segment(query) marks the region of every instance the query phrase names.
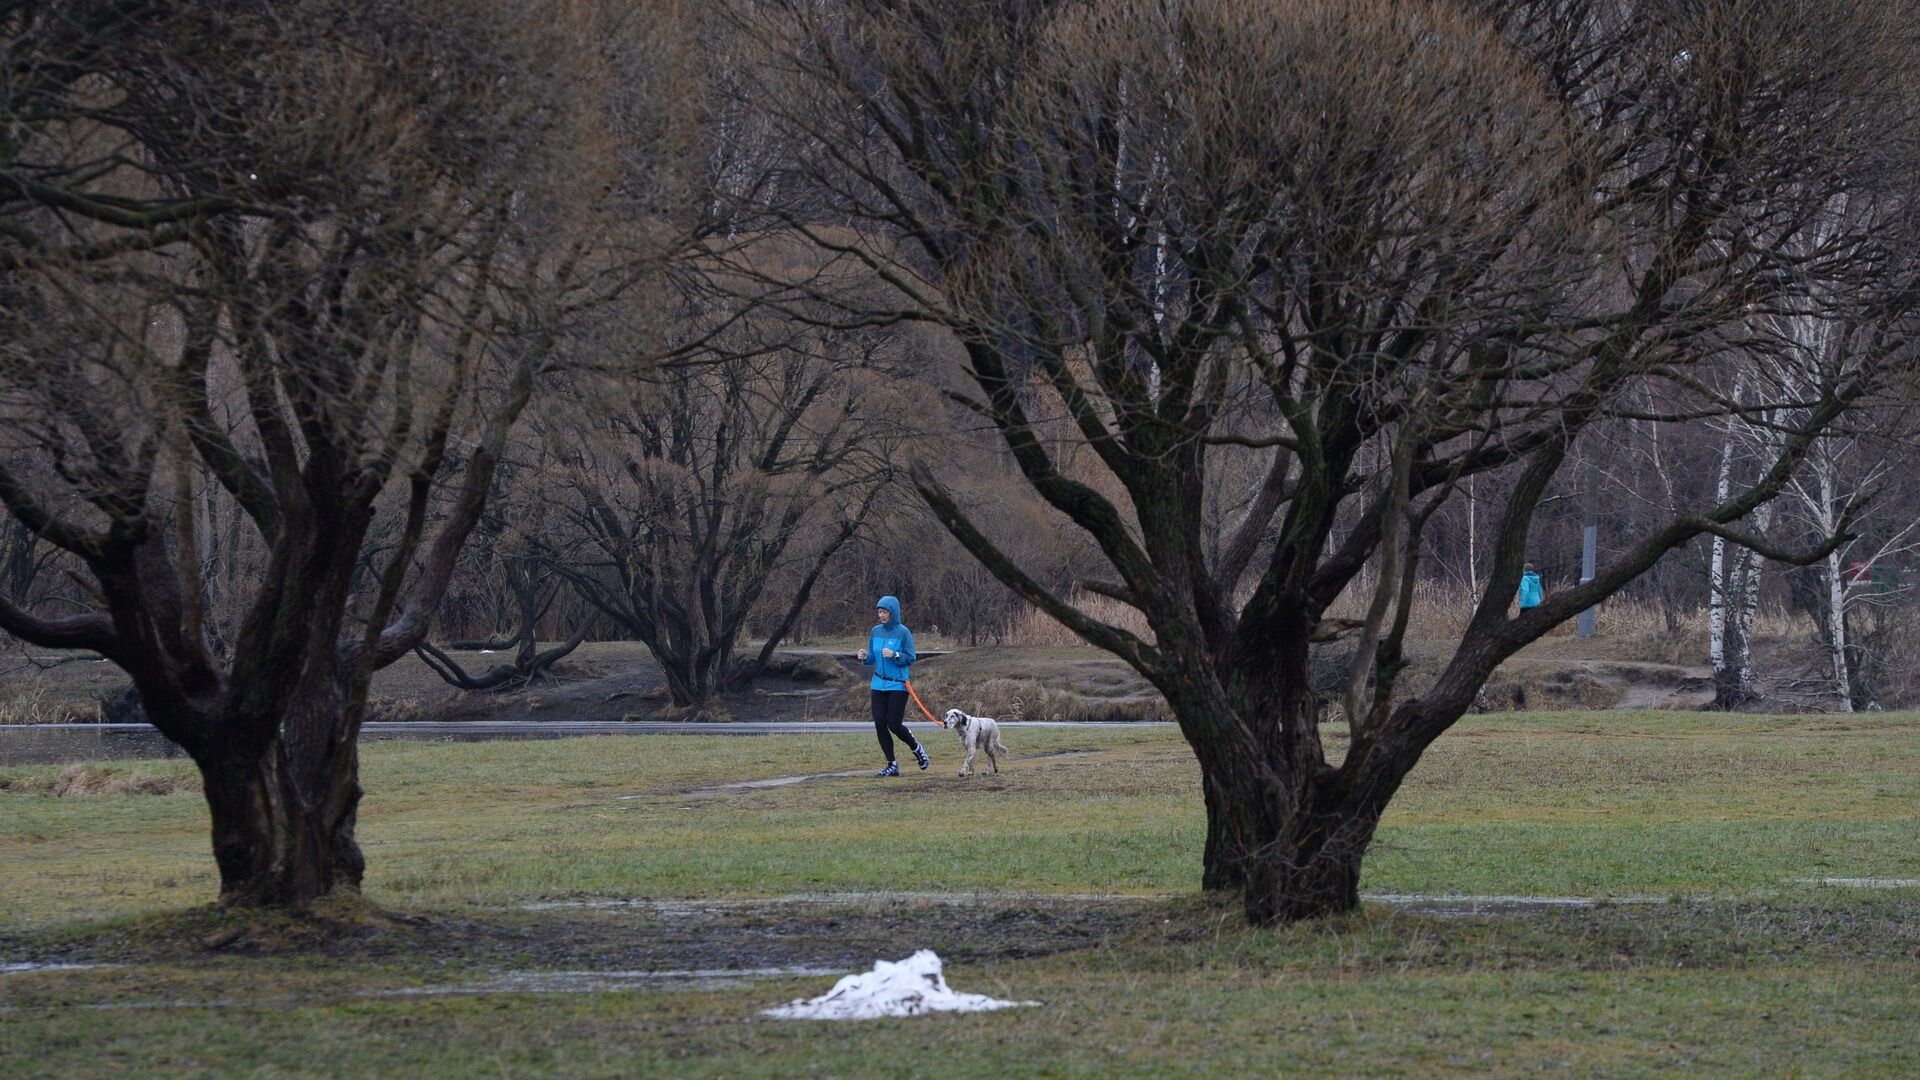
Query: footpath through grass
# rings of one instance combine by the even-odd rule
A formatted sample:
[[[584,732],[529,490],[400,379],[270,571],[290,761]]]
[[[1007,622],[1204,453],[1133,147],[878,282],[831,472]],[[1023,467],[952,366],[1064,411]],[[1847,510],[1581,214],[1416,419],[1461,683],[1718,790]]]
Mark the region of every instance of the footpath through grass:
[[[1782,718],[1616,712],[1476,717],[1430,752],[1393,806],[1362,884],[1372,894],[1617,897],[1615,904],[1451,918],[1382,902],[1342,925],[1248,931],[1230,902],[1194,896],[1201,834],[1197,767],[1169,728],[1007,731],[1017,757],[1002,774],[959,779],[952,736],[928,730],[935,768],[891,782],[853,776],[767,788],[700,791],[731,782],[873,767],[868,737],[623,737],[515,743],[367,745],[361,830],[373,910],[347,905],[319,926],[244,924],[202,908],[215,890],[202,803],[190,783],[169,794],[49,795],[46,769],[0,769],[0,964],[49,959],[109,966],[0,974],[0,1074],[473,1075],[1146,1075],[1476,1073],[1914,1075],[1920,1062],[1920,888],[1887,883],[1920,879],[1920,715]],[[826,1026],[762,1020],[757,1009],[825,989],[833,979],[784,969],[848,971],[925,945],[941,950],[955,988],[1047,1003],[996,1014]],[[117,763],[113,771],[184,776],[184,765]],[[1879,880],[1874,888],[1820,884],[1825,878]]]

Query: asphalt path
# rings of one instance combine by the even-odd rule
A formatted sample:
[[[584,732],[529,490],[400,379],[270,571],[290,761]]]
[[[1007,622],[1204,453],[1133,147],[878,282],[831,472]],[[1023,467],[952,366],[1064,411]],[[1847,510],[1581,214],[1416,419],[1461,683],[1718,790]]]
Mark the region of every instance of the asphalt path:
[[[873,727],[868,721],[685,722],[655,721],[438,721],[434,722],[377,722],[364,724],[361,737],[368,740],[473,741],[547,739],[582,736],[871,734]],[[57,763],[77,761],[176,757],[182,753],[149,725],[134,723],[0,725],[0,766]],[[1126,728],[1161,725],[1165,723],[1005,721],[1006,728]],[[925,730],[940,730],[925,721],[912,725]]]
[[[370,722],[363,725],[363,735],[403,738],[414,737],[427,739],[467,735],[492,737],[613,734],[715,734],[738,735],[851,733],[871,732],[871,721],[774,721],[770,722],[624,721],[420,721],[416,722]],[[153,732],[151,725],[140,723],[74,723],[70,724],[29,724],[0,726],[0,738],[16,732]],[[1166,726],[1172,722],[1024,721],[1004,720],[1000,725],[1010,728],[1134,728]],[[914,727],[939,727],[923,720],[910,722]]]

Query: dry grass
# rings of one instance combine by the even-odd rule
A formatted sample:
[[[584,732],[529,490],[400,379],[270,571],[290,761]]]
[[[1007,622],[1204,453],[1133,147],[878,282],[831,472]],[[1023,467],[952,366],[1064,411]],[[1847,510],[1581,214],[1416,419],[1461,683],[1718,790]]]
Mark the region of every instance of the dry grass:
[[[1653,599],[1617,596],[1602,603],[1597,614],[1602,635],[1627,647],[1610,658],[1690,664],[1705,661],[1709,615],[1704,608],[1689,609],[1671,624],[1663,607]],[[1421,581],[1415,587],[1408,637],[1415,641],[1455,641],[1464,633],[1478,599],[1463,586],[1441,581]],[[1008,620],[1004,641],[1010,645],[1054,647],[1083,644],[1069,629],[1040,610],[1029,607]],[[1075,593],[1069,600],[1089,615],[1151,641],[1152,632],[1141,612],[1125,604],[1096,594]],[[1339,618],[1363,618],[1374,587],[1374,578],[1363,573],[1335,602],[1327,614]],[[1782,609],[1763,607],[1755,619],[1754,640],[1783,639],[1798,633],[1792,616]],[[1571,620],[1550,631],[1548,639],[1574,637],[1575,626]]]
[[[1707,662],[1710,613],[1704,608],[1689,608],[1670,621],[1665,607],[1653,599],[1631,596],[1615,596],[1601,603],[1596,614],[1597,639],[1607,659],[1694,665]],[[1479,599],[1460,584],[1425,580],[1416,585],[1408,635],[1412,641],[1456,641],[1462,636]],[[1763,606],[1756,615],[1753,632],[1755,642],[1784,640],[1805,632],[1790,613],[1778,607]],[[1362,575],[1338,598],[1328,613],[1333,617],[1363,618],[1375,584],[1370,575]],[[1574,638],[1576,622],[1569,620],[1550,631],[1546,640]]]
[[[432,719],[433,706],[411,696],[368,702],[366,720],[370,722],[415,722]]]
[[[0,686],[0,725],[89,722],[97,722],[102,718],[98,701],[74,700],[69,689],[57,685],[47,677],[35,675],[10,681]]]
[[[1041,610],[1029,607],[1014,615],[1008,622],[1003,637],[1004,644],[1030,646],[1073,646],[1083,644],[1076,634]],[[1155,639],[1144,615],[1131,606],[1101,595],[1077,592],[1068,597],[1069,602],[1092,618],[1127,631],[1149,642]]]
[[[1170,712],[1158,692],[1124,662],[1076,643],[1072,646],[989,647],[953,653],[918,670],[913,684],[936,713],[952,706],[973,714],[1011,720],[1079,721],[1133,721],[1170,719]],[[849,699],[845,707],[859,713],[865,710],[865,682],[861,682],[857,700]]]
[[[0,777],[0,790],[23,794],[47,794],[57,798],[77,798],[126,795],[172,795],[194,790],[197,786],[191,776],[175,774],[157,775],[131,769],[80,763],[66,765],[55,775],[32,775],[16,778]]]
[[[973,714],[1015,721],[1145,721],[1167,719],[1167,708],[1157,696],[1100,697],[1047,685],[1036,679],[1012,677],[994,678],[953,688],[937,677],[918,679],[915,686],[931,698]]]

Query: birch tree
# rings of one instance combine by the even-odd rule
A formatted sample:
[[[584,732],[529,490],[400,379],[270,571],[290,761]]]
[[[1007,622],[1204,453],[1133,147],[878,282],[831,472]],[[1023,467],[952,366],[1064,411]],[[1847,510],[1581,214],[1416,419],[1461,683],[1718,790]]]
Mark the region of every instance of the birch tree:
[[[1752,659],[1752,627],[1757,614],[1764,558],[1755,550],[1732,544],[1723,536],[1713,536],[1710,547],[1708,579],[1709,658],[1715,691],[1712,707],[1733,710],[1757,698]],[[1737,462],[1766,461],[1779,450],[1779,432],[1763,414],[1751,427],[1743,427],[1732,417],[1723,426],[1716,472],[1715,498],[1726,499],[1736,483]],[[1748,401],[1748,374],[1744,365],[1739,364],[1734,378],[1729,400],[1737,407]],[[1773,512],[1770,504],[1756,508],[1753,524],[1758,531],[1766,534]],[[1837,535],[1840,523],[1837,516],[1819,536]]]

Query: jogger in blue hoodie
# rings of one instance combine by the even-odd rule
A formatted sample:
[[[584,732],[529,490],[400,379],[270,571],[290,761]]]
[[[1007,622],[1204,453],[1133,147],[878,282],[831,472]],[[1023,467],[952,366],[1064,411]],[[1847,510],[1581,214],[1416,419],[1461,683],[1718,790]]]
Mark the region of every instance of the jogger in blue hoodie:
[[[912,634],[902,620],[898,598],[889,595],[879,598],[876,607],[877,624],[870,630],[867,646],[858,651],[859,660],[875,668],[871,681],[871,708],[877,736],[887,763],[878,776],[899,776],[899,770],[895,760],[892,736],[897,735],[910,747],[922,771],[929,767],[929,757],[905,726],[904,718],[908,695],[906,686],[910,665],[917,659]]]

